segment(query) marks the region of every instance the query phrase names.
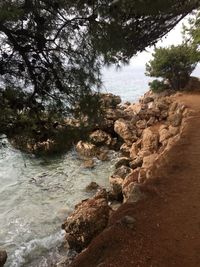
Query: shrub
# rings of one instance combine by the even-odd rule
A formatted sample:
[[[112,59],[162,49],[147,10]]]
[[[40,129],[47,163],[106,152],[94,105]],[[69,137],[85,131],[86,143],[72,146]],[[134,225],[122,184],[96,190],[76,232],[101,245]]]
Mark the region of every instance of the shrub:
[[[150,88],[153,92],[158,93],[164,91],[170,87],[162,81],[156,79],[149,83]]]
[[[173,45],[168,48],[156,48],[153,54],[153,58],[146,66],[146,75],[153,77],[161,77],[168,81],[171,88],[175,90],[179,90],[185,87],[189,80],[190,75],[195,68],[199,59],[199,53],[195,47],[189,46],[184,44],[177,46],[173,46]]]

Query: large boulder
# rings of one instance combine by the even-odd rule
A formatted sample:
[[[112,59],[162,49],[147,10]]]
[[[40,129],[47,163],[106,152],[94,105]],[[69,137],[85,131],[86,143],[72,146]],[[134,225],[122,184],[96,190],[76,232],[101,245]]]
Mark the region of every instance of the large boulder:
[[[133,143],[130,149],[130,157],[131,159],[135,159],[136,158],[139,151],[139,149],[137,143]]]
[[[101,130],[97,130],[92,133],[91,133],[89,137],[90,137],[91,142],[96,145],[105,145],[110,146],[112,143],[112,139],[110,135],[110,134],[107,133]]]
[[[142,149],[140,155],[143,156],[147,156],[147,155],[157,151],[158,149],[158,143],[159,145],[158,138],[158,133],[154,132],[150,129],[152,128],[147,128],[143,131],[142,140]]]
[[[135,203],[142,199],[143,198],[143,194],[140,189],[140,187],[137,182],[131,182],[133,183],[129,183],[123,190],[123,192],[124,200],[123,198],[124,203],[128,202],[129,203]]]
[[[121,99],[120,96],[117,96],[110,93],[106,93],[108,94],[101,94],[101,100],[100,98],[101,103],[104,108],[116,108],[117,105],[121,103]]]
[[[98,235],[107,225],[109,217],[109,209],[106,190],[102,188],[93,198],[82,201],[80,204],[76,205],[74,212],[69,216],[62,226],[62,227],[66,232],[66,240],[68,241],[69,247],[79,252],[89,245],[92,239]]]
[[[123,143],[120,148],[120,151],[124,156],[129,157],[130,155],[130,145],[129,145],[125,143]]]
[[[80,155],[84,157],[92,157],[97,155],[99,151],[97,147],[93,144],[89,143],[90,142],[79,141],[76,146],[76,149],[79,154]]]
[[[167,125],[161,125],[159,129],[159,141],[162,145],[166,145],[167,140],[172,136],[169,130],[168,129]]]
[[[142,104],[140,103],[134,103],[130,105],[124,110],[129,113],[138,114],[140,112],[142,108]]]
[[[5,250],[0,250],[0,267],[3,267],[6,262],[7,258],[7,254]]]
[[[181,125],[182,119],[182,114],[178,112],[174,113],[170,113],[168,119],[169,124],[174,127],[177,127]]]
[[[112,193],[115,198],[115,199],[120,200],[122,196],[122,185],[124,180],[129,173],[131,173],[132,169],[126,166],[121,166],[120,168],[116,169],[116,170],[109,178],[110,185],[112,190]]]
[[[119,157],[115,164],[115,168],[117,169],[121,167],[121,166],[125,166],[129,167],[130,158],[126,157],[121,157],[120,159]]]
[[[118,119],[120,120],[115,121],[114,128],[115,132],[128,144],[130,144],[137,140],[137,134],[136,127],[130,123],[130,122],[123,119]]]

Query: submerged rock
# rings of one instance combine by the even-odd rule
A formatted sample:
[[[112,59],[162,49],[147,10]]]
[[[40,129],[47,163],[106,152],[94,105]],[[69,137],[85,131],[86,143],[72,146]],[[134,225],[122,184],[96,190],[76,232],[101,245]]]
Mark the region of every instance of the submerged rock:
[[[92,181],[87,187],[86,185],[86,191],[93,191],[99,189],[100,187],[96,182]]]
[[[7,258],[7,252],[4,250],[0,250],[0,267],[3,267],[6,262]]]
[[[95,145],[88,142],[79,141],[76,146],[76,149],[78,153],[82,156],[87,157],[91,157],[95,156],[98,152],[98,149]]]
[[[101,189],[93,198],[82,201],[80,204],[76,205],[74,212],[69,216],[62,226],[62,227],[66,232],[66,238],[70,247],[78,252],[79,252],[89,245],[92,239],[100,233],[107,225],[109,216],[109,212],[110,208],[109,209],[108,203],[107,194],[105,189]]]

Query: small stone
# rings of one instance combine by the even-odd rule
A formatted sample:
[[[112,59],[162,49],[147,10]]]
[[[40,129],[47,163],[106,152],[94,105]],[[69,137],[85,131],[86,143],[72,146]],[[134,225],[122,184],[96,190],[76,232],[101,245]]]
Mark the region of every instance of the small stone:
[[[3,267],[6,262],[7,258],[7,252],[4,250],[0,250],[0,267]]]
[[[94,164],[95,164],[93,159],[87,159],[89,160],[85,160],[83,163],[83,167],[85,168],[89,168],[88,169],[94,168]]]
[[[100,187],[96,182],[92,181],[87,187],[86,185],[86,191],[91,191],[99,189]]]
[[[106,161],[109,160],[108,151],[104,151],[100,152],[97,156],[98,159],[102,161]]]

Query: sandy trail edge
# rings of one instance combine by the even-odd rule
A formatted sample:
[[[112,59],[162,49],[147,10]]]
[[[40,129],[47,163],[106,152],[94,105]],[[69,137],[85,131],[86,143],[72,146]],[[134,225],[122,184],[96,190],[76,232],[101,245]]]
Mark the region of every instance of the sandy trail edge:
[[[88,249],[81,253],[71,265],[71,267],[127,267],[131,266],[144,267],[169,267],[173,266],[180,267],[196,267],[200,266],[200,95],[196,94],[183,95],[178,96],[178,100],[194,110],[193,115],[188,118],[186,125],[183,130],[182,136],[169,152],[158,173],[154,180],[150,181],[146,193],[148,198],[136,204],[125,204],[111,217],[108,228],[93,240]],[[136,220],[135,230],[131,230],[121,223],[119,223],[119,219],[126,215],[133,216]]]

